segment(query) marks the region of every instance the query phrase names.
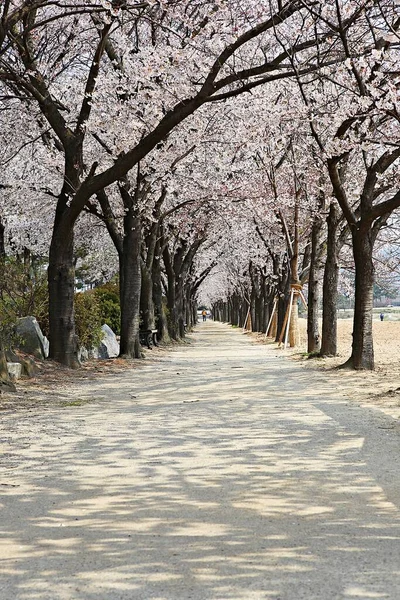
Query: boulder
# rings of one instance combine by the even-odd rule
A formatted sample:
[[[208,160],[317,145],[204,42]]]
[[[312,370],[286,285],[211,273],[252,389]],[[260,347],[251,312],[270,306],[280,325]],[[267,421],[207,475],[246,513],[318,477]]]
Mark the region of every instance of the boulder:
[[[108,325],[104,324],[102,327],[103,337],[102,341],[98,347],[93,347],[89,349],[85,347],[81,347],[78,352],[78,357],[81,363],[82,362],[92,359],[105,359],[114,358],[119,356],[120,346],[115,334]]]
[[[119,343],[114,332],[112,330],[108,325],[104,324],[102,327],[103,334],[103,338],[101,343],[98,349],[98,358],[103,359],[114,358],[119,356],[120,348]]]
[[[89,358],[89,352],[87,348],[83,346],[81,346],[78,350],[78,358],[79,362],[84,362],[88,360]]]
[[[32,355],[38,359],[43,359],[48,357],[49,351],[49,343],[47,339],[43,334],[35,317],[31,316],[29,316],[18,319],[15,330],[20,342],[19,346],[22,351]]]
[[[7,362],[7,369],[11,379],[13,381],[21,378],[22,376],[22,364],[18,362]]]
[[[21,376],[30,378],[35,376],[38,372],[38,369],[34,359],[26,354],[9,349],[7,349],[5,353],[7,361],[7,364],[12,363],[16,363],[20,364],[21,368]]]
[[[3,349],[0,344],[0,394],[3,392],[11,392],[9,391],[15,392],[16,390],[15,386],[10,377],[8,370],[6,357]]]

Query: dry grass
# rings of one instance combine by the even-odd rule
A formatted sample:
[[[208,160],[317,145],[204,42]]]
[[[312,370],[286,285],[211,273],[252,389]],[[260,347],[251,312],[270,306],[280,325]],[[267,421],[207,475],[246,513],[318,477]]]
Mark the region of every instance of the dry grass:
[[[332,384],[340,391],[359,403],[377,407],[395,418],[400,418],[400,321],[391,320],[373,320],[373,326],[375,365],[375,370],[372,372],[344,370],[335,368],[345,362],[351,353],[353,319],[338,319],[338,356],[334,358],[306,360],[305,354],[307,345],[306,328],[306,319],[299,319],[300,328],[301,346],[296,349],[288,349],[283,352],[291,355],[296,359],[301,360],[305,368],[316,368],[324,371],[325,375],[332,380]]]

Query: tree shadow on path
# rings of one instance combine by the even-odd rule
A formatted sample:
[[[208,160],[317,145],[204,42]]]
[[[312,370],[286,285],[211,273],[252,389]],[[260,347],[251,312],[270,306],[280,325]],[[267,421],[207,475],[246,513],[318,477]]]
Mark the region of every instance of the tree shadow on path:
[[[399,544],[400,540],[400,468],[394,458],[400,449],[399,436],[390,419],[359,407],[351,407],[324,383],[323,378],[277,356],[222,325],[208,323],[193,336],[193,344],[136,371],[79,387],[79,398],[91,398],[91,403],[26,414],[5,414],[2,430],[1,492],[2,524],[0,593],[3,600],[178,600],[195,599],[244,600],[251,599],[296,600],[400,598]]]

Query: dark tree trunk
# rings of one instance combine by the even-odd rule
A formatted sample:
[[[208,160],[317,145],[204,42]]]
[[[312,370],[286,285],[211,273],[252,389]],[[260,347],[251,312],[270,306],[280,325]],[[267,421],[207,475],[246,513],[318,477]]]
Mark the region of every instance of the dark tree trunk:
[[[74,238],[74,225],[80,213],[73,210],[71,200],[80,186],[80,178],[83,170],[82,147],[82,139],[72,138],[65,148],[65,171],[63,187],[58,199],[49,253],[48,280],[49,304],[49,358],[54,360],[71,368],[77,368],[80,364],[78,358],[78,342],[75,331],[74,299],[75,285]]]
[[[227,303],[225,302],[220,305],[218,305],[218,320],[224,322],[228,321],[227,320]]]
[[[177,329],[179,338],[183,338],[185,335],[185,313],[184,292],[179,282],[177,288],[175,295],[175,305],[174,309],[175,319],[177,325]]]
[[[264,310],[264,319],[262,332],[267,333],[267,329],[270,319],[274,304],[274,300],[276,296],[276,288],[275,284],[273,285],[269,285],[265,276],[264,279],[263,288]]]
[[[308,285],[308,308],[307,331],[307,349],[308,353],[313,353],[320,350],[319,321],[318,322],[319,306],[319,298],[321,271],[322,266],[319,254],[320,246],[320,237],[322,226],[322,219],[316,218],[313,224],[311,234],[311,248],[310,265]]]
[[[220,302],[215,305],[215,308],[213,312],[214,316],[214,319],[219,321],[222,322],[226,322],[227,318],[227,303],[225,302]]]
[[[369,227],[361,228],[352,230],[353,247],[353,251],[355,266],[355,301],[353,331],[353,335],[352,354],[347,364],[356,369],[374,370],[374,357],[372,327],[373,291],[374,279],[374,268],[372,256],[374,243],[373,234]]]
[[[164,306],[162,287],[161,268],[161,261],[160,257],[161,251],[160,244],[158,241],[157,245],[155,258],[153,262],[152,276],[153,282],[153,295],[159,339],[165,342],[169,341],[168,323],[165,304]]]
[[[282,332],[286,312],[289,300],[290,290],[290,275],[287,262],[285,262],[283,266],[283,270],[282,274],[280,278],[278,290],[279,296],[277,308],[277,324],[276,341],[279,341],[279,338]]]
[[[159,255],[160,250],[159,233],[160,225],[159,221],[161,208],[163,202],[166,196],[166,190],[163,189],[161,195],[156,204],[153,214],[155,221],[148,227],[147,234],[144,238],[145,243],[143,247],[142,276],[141,305],[141,312],[144,329],[155,329],[155,318],[154,289],[153,276],[154,272],[153,265]]]
[[[241,298],[239,299],[240,305],[239,323],[239,327],[243,328],[247,325],[246,321],[249,315],[251,321],[251,305],[250,303],[245,301]],[[249,313],[249,309],[250,307],[250,311]]]
[[[193,302],[192,307],[192,322],[193,326],[196,326],[197,322],[197,302]]]
[[[212,313],[214,321],[221,321],[221,306],[219,302],[216,302],[218,303],[212,305],[211,308]],[[197,314],[196,317],[197,319]]]
[[[171,258],[167,247],[164,249],[163,255],[167,278],[167,298],[168,320],[168,328],[169,336],[174,340],[178,340],[179,336],[176,301],[176,290],[175,273],[171,263]]]
[[[0,341],[0,394],[2,391],[6,392],[15,391],[15,385],[11,380],[8,372],[7,365],[7,361],[5,353],[2,345]]]
[[[261,309],[260,324],[260,332],[265,333],[268,324],[269,318],[269,303],[268,290],[267,279],[264,273],[262,273],[260,302],[261,304],[260,311]]]
[[[234,299],[233,297],[229,297],[228,299],[226,316],[227,316],[226,322],[232,324],[233,326],[234,322],[234,309],[233,307],[234,303]]]
[[[339,211],[337,205],[332,203],[327,220],[328,231],[327,238],[327,249],[323,280],[323,302],[322,325],[322,338],[320,356],[335,356],[337,353],[337,307],[338,289],[339,267],[339,249],[337,245],[337,235],[339,223]]]
[[[239,302],[238,298],[236,294],[232,297],[231,310],[231,317],[230,321],[232,325],[239,326],[240,324],[240,313]]]
[[[124,219],[124,232],[122,268],[123,279],[123,283],[121,287],[121,323],[120,356],[130,358],[141,358],[141,352],[139,336],[140,314],[141,272],[141,227],[140,218],[136,215],[134,210],[132,209],[126,212]]]
[[[192,309],[191,305],[190,300],[186,299],[185,304],[185,317],[186,329],[192,329],[193,325],[192,318]]]
[[[186,287],[185,311],[185,320],[187,329],[192,329],[195,323],[193,316],[194,314],[193,290],[192,285],[191,284]]]
[[[255,300],[255,315],[256,319],[253,328],[254,331],[260,332],[262,331],[263,317],[263,311],[264,305],[262,296],[258,295],[257,296]]]
[[[5,246],[5,228],[2,220],[0,216],[0,260],[4,259],[6,257]]]
[[[224,324],[225,323],[229,322],[229,299],[227,299],[222,305],[220,308],[221,320]]]
[[[257,293],[255,288],[253,287],[251,294],[250,305],[250,311],[251,327],[251,331],[257,331],[258,318],[257,311]]]
[[[74,303],[75,276],[73,246],[74,239],[72,226],[67,234],[65,232],[61,235],[57,226],[55,225],[50,247],[48,273],[49,297],[49,337],[50,347],[48,357],[71,368],[77,368],[79,364],[77,353],[77,339],[75,334]]]
[[[141,273],[142,275],[141,292],[140,309],[142,321],[142,329],[155,329],[155,312],[153,298],[153,287],[152,274],[145,264],[142,263]]]

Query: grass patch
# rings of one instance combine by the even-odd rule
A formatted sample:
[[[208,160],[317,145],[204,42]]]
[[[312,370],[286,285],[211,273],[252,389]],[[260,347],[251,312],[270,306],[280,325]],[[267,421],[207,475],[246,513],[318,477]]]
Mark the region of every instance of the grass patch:
[[[79,399],[69,401],[65,401],[61,402],[61,406],[63,407],[67,407],[82,406],[93,402],[96,400],[94,399],[88,398],[90,399],[79,398]]]

